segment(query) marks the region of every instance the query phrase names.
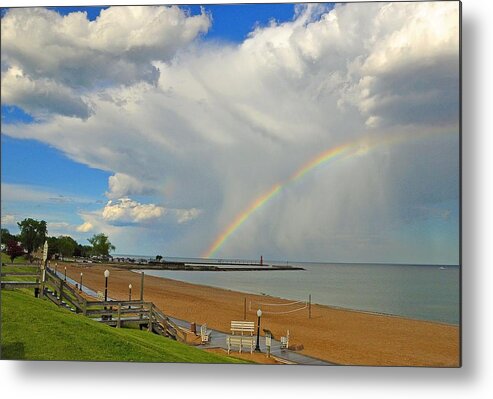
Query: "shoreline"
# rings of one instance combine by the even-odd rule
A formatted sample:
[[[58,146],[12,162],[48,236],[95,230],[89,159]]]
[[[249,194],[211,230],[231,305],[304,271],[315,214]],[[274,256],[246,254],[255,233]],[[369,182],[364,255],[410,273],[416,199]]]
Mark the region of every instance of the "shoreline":
[[[270,329],[276,338],[286,334],[289,329],[292,344],[303,346],[301,353],[335,363],[349,365],[458,367],[460,363],[459,326],[438,322],[316,304],[312,304],[312,317],[308,318],[308,309],[286,314],[263,314],[260,327]],[[246,301],[261,302],[272,300],[273,304],[289,304],[288,300],[268,295],[253,294],[215,287],[193,284],[161,277],[145,275],[144,290],[144,299],[155,303],[165,314],[199,324],[207,323],[208,327],[228,333],[230,320],[243,320]],[[84,274],[84,284],[95,290],[102,290],[104,283],[103,272],[107,267],[110,271],[108,296],[120,299],[128,299],[128,283],[133,285],[133,299],[138,299],[140,288],[140,274],[109,264],[77,264],[65,263],[61,266],[67,266],[67,274],[77,281],[81,270]],[[256,321],[255,311],[246,309],[246,320]]]
[[[422,322],[426,322],[460,328],[460,323],[452,323],[438,320],[434,320],[422,318],[423,319],[408,316],[362,309],[357,309],[334,305],[323,304],[315,302],[311,302],[312,305],[326,307],[337,310],[347,311],[387,317],[400,318],[407,320],[410,320]],[[151,276],[165,280],[169,280],[177,282],[182,282],[193,285],[215,289],[220,289],[246,295],[261,296],[277,299],[284,301],[294,301],[294,298],[287,298],[261,292],[259,293],[239,290],[204,284],[199,284],[187,282],[182,280],[159,276],[155,276],[147,273],[146,276]],[[169,270],[167,269],[156,269],[148,268],[146,269],[142,268],[142,271],[147,270],[151,271],[158,270]],[[141,271],[137,270],[127,269],[132,272],[140,275]]]

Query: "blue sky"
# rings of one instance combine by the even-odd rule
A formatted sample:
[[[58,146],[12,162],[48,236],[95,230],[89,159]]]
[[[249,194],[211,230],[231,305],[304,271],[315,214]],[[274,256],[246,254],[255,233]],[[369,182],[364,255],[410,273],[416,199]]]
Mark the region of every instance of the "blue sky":
[[[456,10],[449,5],[445,13],[433,5],[426,13],[430,19],[421,20],[418,34],[412,34],[414,12],[429,5],[395,5],[399,24],[386,20],[378,4],[334,7],[329,3],[296,10],[293,4],[206,5],[204,15],[198,5],[126,15],[140,34],[129,36],[120,23],[92,34],[83,19],[65,20],[66,37],[48,32],[20,33],[14,24],[40,21],[39,30],[62,22],[51,14],[29,15],[20,8],[16,21],[3,9],[2,40],[9,45],[2,48],[2,190],[2,226],[16,232],[15,223],[26,216],[47,219],[50,235],[70,234],[80,242],[100,231],[109,234],[119,253],[166,254],[173,256],[201,256],[250,203],[323,151],[346,142],[364,143],[369,137],[381,142],[375,150],[334,166],[326,165],[250,217],[218,250],[218,257],[255,258],[261,252],[266,258],[352,262],[458,263],[458,56],[453,41],[433,36],[432,17],[441,18],[451,38],[456,36]],[[66,18],[76,11],[87,11],[88,21],[94,21],[104,9],[106,22],[124,15],[102,7],[49,8]],[[406,35],[410,44],[399,58],[393,59],[394,38]],[[394,134],[407,137],[400,145],[391,145],[379,138]],[[429,109],[429,114],[412,113],[412,109]],[[147,42],[135,44],[135,37],[147,37]],[[421,41],[419,31],[429,35],[427,41]],[[58,46],[67,46],[63,53],[55,51]],[[384,64],[374,70],[375,59]],[[53,42],[37,42],[39,36]],[[147,22],[160,17],[158,25]],[[423,54],[436,60],[422,60]],[[411,62],[399,64],[406,56]],[[92,41],[83,41],[86,33]]]

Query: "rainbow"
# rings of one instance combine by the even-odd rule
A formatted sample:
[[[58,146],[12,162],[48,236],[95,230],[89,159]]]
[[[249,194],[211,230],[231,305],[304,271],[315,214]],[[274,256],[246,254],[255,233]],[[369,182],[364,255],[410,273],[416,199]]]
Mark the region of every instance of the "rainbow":
[[[237,215],[233,222],[221,233],[207,250],[203,253],[202,257],[207,258],[212,257],[215,253],[225,242],[251,215],[275,196],[283,190],[287,185],[300,179],[309,172],[319,166],[335,159],[347,159],[353,157],[360,156],[383,144],[395,144],[406,140],[432,136],[438,134],[449,133],[446,131],[438,131],[434,133],[392,134],[383,135],[372,139],[367,138],[349,142],[326,150],[315,157],[303,165],[283,183],[277,183],[266,192],[253,201],[244,211]]]
[[[227,228],[223,233],[219,235],[212,245],[203,256],[203,257],[207,258],[213,255],[213,254],[226,240],[232,233],[236,230],[247,220],[249,216],[273,197],[281,190],[282,186],[281,184],[276,184],[268,191],[259,197],[250,204],[246,210],[239,214],[231,224]]]

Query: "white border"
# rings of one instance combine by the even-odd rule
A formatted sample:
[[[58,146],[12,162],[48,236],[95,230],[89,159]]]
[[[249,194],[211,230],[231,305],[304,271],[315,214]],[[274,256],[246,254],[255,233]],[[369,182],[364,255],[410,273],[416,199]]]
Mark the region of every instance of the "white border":
[[[381,368],[357,367],[298,367],[188,365],[61,362],[0,362],[0,391],[3,397],[34,397],[39,398],[65,396],[76,398],[167,398],[173,396],[188,398],[217,398],[234,396],[253,398],[355,398],[461,398],[487,398],[493,391],[492,313],[493,299],[491,250],[493,239],[491,231],[493,196],[493,170],[491,150],[493,146],[492,115],[492,42],[493,36],[492,1],[463,0],[463,204],[463,369]],[[1,6],[68,5],[66,0],[29,1],[25,0],[2,0]],[[72,0],[69,4],[82,5],[123,4],[163,4],[159,1],[110,1]],[[175,4],[205,3],[198,1],[176,1]],[[210,3],[225,2],[215,0]]]

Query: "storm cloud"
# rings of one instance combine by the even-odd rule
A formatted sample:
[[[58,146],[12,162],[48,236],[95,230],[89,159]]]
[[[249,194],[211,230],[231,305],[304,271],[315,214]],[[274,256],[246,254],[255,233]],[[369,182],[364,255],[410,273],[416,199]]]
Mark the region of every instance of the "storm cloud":
[[[3,133],[16,138],[33,138],[52,145],[77,162],[111,172],[107,196],[113,200],[135,196],[158,199],[162,209],[184,210],[174,219],[192,223],[164,223],[124,230],[111,225],[117,242],[138,244],[158,235],[163,245],[176,255],[201,255],[227,226],[256,199],[276,184],[287,181],[298,169],[325,150],[345,143],[386,138],[370,149],[315,168],[300,181],[287,186],[246,221],[219,250],[216,256],[256,258],[258,254],[275,259],[354,261],[457,262],[458,250],[459,24],[459,5],[454,2],[408,3],[354,3],[334,6],[312,5],[297,7],[293,21],[256,27],[240,45],[196,40],[214,23],[205,12],[194,17],[175,7],[109,8],[93,23],[82,13],[62,17],[42,9],[9,11],[2,21],[2,86],[10,89],[4,101],[35,113],[41,110],[36,104],[40,85],[62,85],[66,89],[55,92],[66,97],[66,108],[58,106],[56,97],[43,110],[43,120],[35,124],[3,126]],[[100,213],[80,213],[85,224],[102,227],[112,222]],[[30,91],[12,82],[13,75],[34,82]],[[129,19],[128,27],[104,24],[116,17]],[[37,39],[29,45],[35,30],[43,31],[43,43]],[[29,21],[34,29],[16,29]],[[36,54],[36,48],[47,48],[47,54]],[[447,236],[440,242],[434,239],[438,233]],[[117,65],[114,75],[108,64]],[[393,135],[407,139],[392,140]]]

